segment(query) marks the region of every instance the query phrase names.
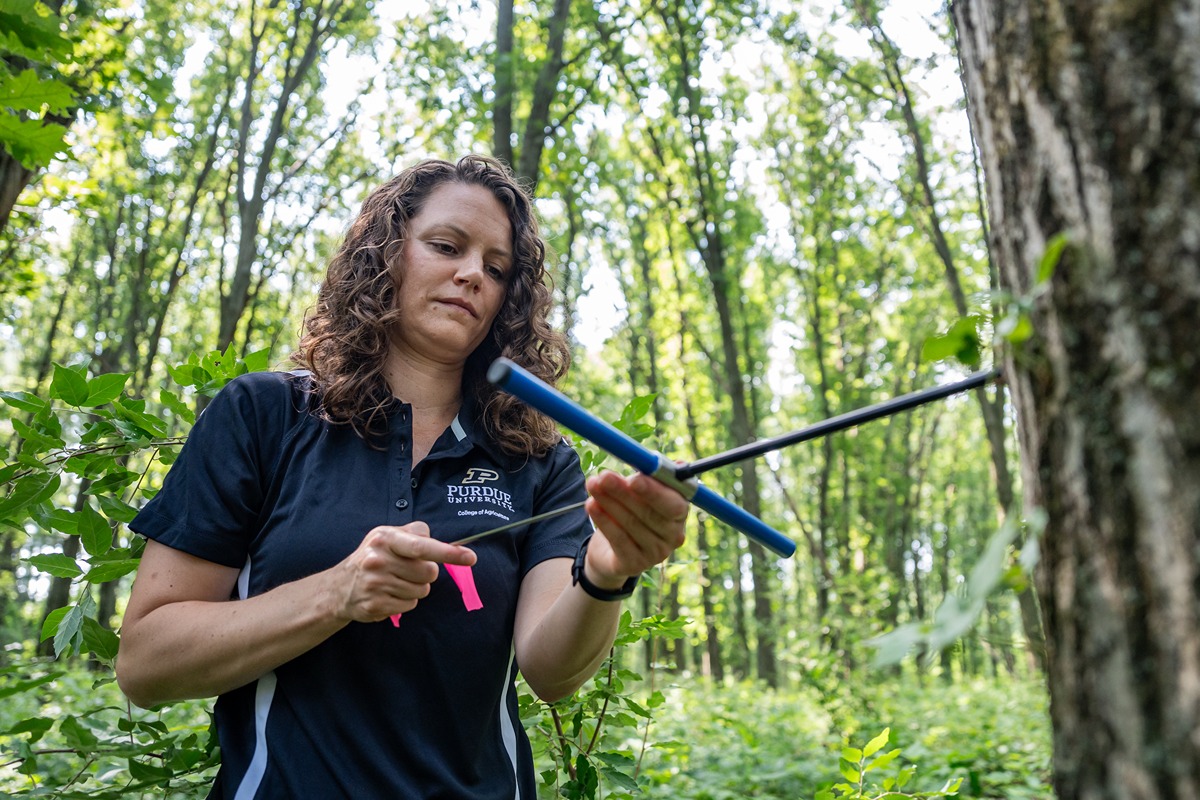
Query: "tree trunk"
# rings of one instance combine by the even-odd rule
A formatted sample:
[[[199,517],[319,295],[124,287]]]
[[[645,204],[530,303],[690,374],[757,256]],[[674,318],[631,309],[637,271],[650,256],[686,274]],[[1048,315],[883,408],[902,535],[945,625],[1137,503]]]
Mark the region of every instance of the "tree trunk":
[[[264,95],[275,102],[266,129],[261,137],[256,126],[263,124],[255,104],[257,82],[266,57],[264,35],[268,22],[250,19],[247,49],[248,66],[246,74],[235,78],[243,81],[242,105],[236,114],[237,138],[235,181],[239,235],[232,273],[222,287],[219,310],[217,348],[223,350],[234,340],[238,325],[250,299],[254,267],[259,259],[260,228],[266,205],[266,183],[276,170],[275,153],[281,143],[286,145],[291,105],[321,53],[325,42],[345,12],[342,0],[333,0],[326,8],[322,3],[308,8],[302,1],[293,7],[291,19],[280,22],[291,26],[284,54],[285,68],[280,82]],[[257,164],[250,165],[251,150],[257,150]]]
[[[0,233],[5,229],[12,211],[20,194],[32,181],[37,172],[26,168],[6,151],[0,148]]]
[[[563,57],[565,34],[570,8],[570,0],[554,0],[552,15],[547,23],[546,42],[547,54],[536,79],[522,140],[519,160],[516,166],[516,176],[526,182],[531,194],[535,193],[540,173],[541,156],[547,140],[552,132],[550,116],[550,107],[558,92],[558,81],[565,65]]]
[[[1016,410],[1026,503],[1047,513],[1037,580],[1047,637],[1047,665],[1055,749],[1055,787],[1059,798],[1200,798],[1200,535],[1200,324],[1200,40],[1196,1],[1074,3],[1061,0],[961,0],[954,6],[972,115],[988,180],[992,244],[1003,290],[1030,299],[1035,337],[1008,355],[1006,369]],[[1041,268],[1049,242],[1062,233],[1068,243],[1055,269]]]
[[[497,13],[496,48],[493,62],[494,84],[494,97],[492,109],[493,125],[493,156],[511,167],[513,163],[512,135],[513,131],[513,105],[514,75],[513,52],[514,37],[513,33],[514,11],[514,0],[500,0]]]

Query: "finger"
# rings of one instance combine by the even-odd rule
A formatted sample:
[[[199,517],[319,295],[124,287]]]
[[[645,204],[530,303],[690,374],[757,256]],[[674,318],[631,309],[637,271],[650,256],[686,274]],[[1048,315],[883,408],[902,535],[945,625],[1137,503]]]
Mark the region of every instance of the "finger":
[[[649,476],[640,473],[629,478],[629,489],[646,508],[649,514],[665,523],[680,523],[686,521],[691,505],[686,498],[674,489]]]
[[[588,485],[589,492],[613,519],[624,527],[639,526],[668,541],[681,539],[681,527],[687,516],[689,503],[674,490],[647,476],[639,474],[627,479],[612,473],[605,473],[595,477]]]
[[[374,529],[380,533],[382,543],[393,554],[402,558],[467,566],[475,564],[477,557],[473,550],[459,545],[453,545],[430,537],[428,526],[422,522],[415,522],[402,527],[384,526]]]

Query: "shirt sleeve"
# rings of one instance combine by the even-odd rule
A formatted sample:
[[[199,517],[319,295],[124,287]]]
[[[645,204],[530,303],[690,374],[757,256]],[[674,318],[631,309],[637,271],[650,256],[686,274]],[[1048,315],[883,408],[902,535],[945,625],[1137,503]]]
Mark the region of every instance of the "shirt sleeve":
[[[583,540],[593,532],[593,526],[585,510],[581,508],[532,526],[524,537],[521,554],[521,566],[522,578],[533,567],[545,560],[558,557],[573,558]],[[583,501],[587,498],[585,482],[578,455],[569,445],[561,441],[551,455],[551,464],[545,481],[535,501],[534,514],[542,513]]]
[[[258,529],[269,473],[273,466],[264,452],[263,442],[279,441],[282,435],[278,414],[264,413],[273,405],[286,404],[289,393],[284,376],[277,373],[255,373],[238,377],[223,388],[200,415],[157,495],[147,504],[129,525],[131,530],[170,547],[222,565],[239,568],[245,564],[249,546]]]

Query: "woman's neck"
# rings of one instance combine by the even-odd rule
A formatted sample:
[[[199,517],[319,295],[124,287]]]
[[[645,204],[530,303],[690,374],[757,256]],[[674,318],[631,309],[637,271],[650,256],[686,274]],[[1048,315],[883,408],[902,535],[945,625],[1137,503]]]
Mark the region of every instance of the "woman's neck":
[[[455,412],[461,406],[463,366],[440,363],[404,356],[393,352],[384,371],[384,375],[394,396],[412,406],[414,410],[433,411],[440,409]]]

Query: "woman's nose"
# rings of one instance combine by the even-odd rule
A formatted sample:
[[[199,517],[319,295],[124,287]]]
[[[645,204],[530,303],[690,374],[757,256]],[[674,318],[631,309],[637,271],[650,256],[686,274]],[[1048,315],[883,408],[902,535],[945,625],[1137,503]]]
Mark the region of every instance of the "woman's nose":
[[[482,282],[484,271],[484,261],[481,254],[470,251],[461,259],[455,276],[456,282],[464,284],[477,285]]]

